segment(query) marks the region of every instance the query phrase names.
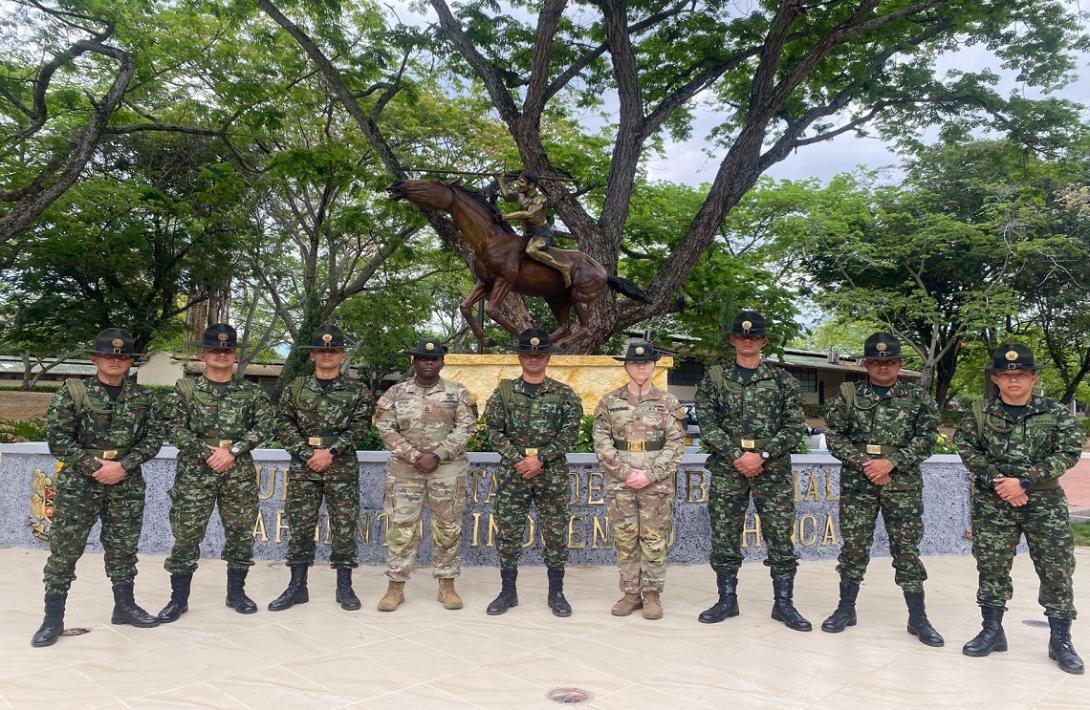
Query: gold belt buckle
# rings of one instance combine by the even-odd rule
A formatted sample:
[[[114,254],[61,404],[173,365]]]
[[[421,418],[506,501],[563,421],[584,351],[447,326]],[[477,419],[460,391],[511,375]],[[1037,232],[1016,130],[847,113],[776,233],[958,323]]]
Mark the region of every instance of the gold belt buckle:
[[[322,444],[322,437],[309,437],[307,441],[308,445],[312,447],[320,447]]]
[[[647,447],[646,440],[638,440],[634,441],[629,441],[627,447],[629,451],[641,452],[645,452]]]
[[[229,448],[233,444],[233,440],[227,440],[221,439],[218,443],[218,448]]]
[[[746,438],[741,438],[740,442],[743,449],[756,449],[756,443],[754,439]]]
[[[882,446],[875,444],[866,444],[866,453],[872,455],[882,455]]]
[[[537,456],[539,450],[536,448],[525,448],[525,456],[529,457],[532,456]]]
[[[104,450],[102,454],[102,458],[106,460],[114,460],[118,457],[119,451],[115,449],[113,450]]]

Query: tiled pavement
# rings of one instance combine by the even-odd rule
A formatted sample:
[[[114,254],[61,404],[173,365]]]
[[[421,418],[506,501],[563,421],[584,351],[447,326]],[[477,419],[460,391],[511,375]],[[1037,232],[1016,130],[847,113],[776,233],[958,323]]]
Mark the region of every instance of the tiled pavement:
[[[362,612],[343,612],[333,601],[334,573],[325,567],[312,570],[311,603],[277,614],[263,608],[284,586],[288,574],[282,564],[260,563],[251,572],[249,589],[263,609],[253,616],[240,616],[223,605],[224,566],[218,561],[204,561],[195,578],[190,610],[179,622],[150,630],[109,625],[111,597],[99,553],[85,556],[70,598],[66,626],[89,629],[89,634],[61,638],[53,648],[31,649],[29,639],[41,620],[41,551],[0,548],[0,597],[5,614],[0,630],[0,708],[261,708],[267,710],[346,707],[379,709],[506,708],[534,710],[558,706],[545,697],[550,688],[573,686],[590,692],[582,707],[620,710],[702,708],[1090,707],[1090,677],[1065,675],[1046,657],[1047,630],[1022,621],[1042,622],[1032,567],[1024,555],[1015,562],[1016,597],[1006,618],[1011,651],[983,659],[962,657],[959,646],[978,629],[973,560],[968,557],[927,557],[930,618],[949,641],[944,649],[927,648],[905,633],[903,603],[886,559],[876,559],[859,601],[860,625],[838,635],[793,632],[769,619],[770,587],[764,566],[744,566],[740,586],[742,615],[717,626],[696,623],[696,614],[713,600],[714,577],[707,565],[670,568],[663,621],[611,617],[608,612],[617,595],[613,568],[570,568],[567,594],[576,611],[570,619],[553,619],[544,604],[545,575],[542,567],[524,567],[520,579],[520,606],[501,617],[488,617],[483,610],[498,588],[496,569],[468,568],[458,583],[468,607],[456,612],[439,607],[429,570],[421,570],[407,587],[407,602],[397,612],[382,614],[373,608],[386,583],[377,567],[359,569],[356,588],[366,603]],[[817,626],[835,605],[836,581],[833,562],[803,562],[797,582],[797,605]],[[154,613],[167,598],[168,580],[159,558],[143,557],[137,585],[137,600]],[[1090,612],[1090,548],[1078,552],[1077,603]],[[1075,646],[1090,657],[1090,625],[1075,624]]]

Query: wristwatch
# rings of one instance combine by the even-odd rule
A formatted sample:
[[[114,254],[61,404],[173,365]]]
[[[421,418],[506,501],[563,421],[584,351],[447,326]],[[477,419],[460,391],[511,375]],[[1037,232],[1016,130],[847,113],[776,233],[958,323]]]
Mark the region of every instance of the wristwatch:
[[[237,457],[242,453],[242,449],[241,445],[236,443],[230,446],[228,450],[233,456]]]
[[[1021,486],[1024,491],[1028,491],[1032,487],[1033,483],[1031,479],[1027,477],[1022,477],[1018,479]]]
[[[336,456],[340,453],[340,450],[335,446],[330,446],[328,450],[329,450],[330,454],[335,457]]]
[[[760,451],[759,453],[762,459],[768,461],[771,457],[770,452],[766,451]]]

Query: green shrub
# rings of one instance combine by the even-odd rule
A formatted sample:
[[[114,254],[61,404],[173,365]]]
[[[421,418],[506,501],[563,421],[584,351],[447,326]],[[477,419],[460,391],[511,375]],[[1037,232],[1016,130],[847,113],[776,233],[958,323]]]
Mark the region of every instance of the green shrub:
[[[824,418],[825,406],[821,404],[803,404],[804,415],[809,418]]]
[[[955,454],[959,452],[951,440],[946,437],[943,433],[939,433],[933,450],[933,454]]]
[[[965,412],[960,410],[950,409],[944,409],[941,414],[941,423],[950,426],[957,426],[965,416]]]
[[[1078,522],[1072,523],[1072,528],[1075,544],[1082,546],[1090,546],[1090,521],[1082,521]]]
[[[46,425],[44,419],[18,420],[0,420],[0,443],[12,443],[38,441],[46,441]]]

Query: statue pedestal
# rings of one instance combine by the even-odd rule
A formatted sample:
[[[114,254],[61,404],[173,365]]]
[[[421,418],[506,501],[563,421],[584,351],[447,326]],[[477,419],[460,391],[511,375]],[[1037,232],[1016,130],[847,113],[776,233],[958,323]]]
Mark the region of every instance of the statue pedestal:
[[[591,414],[603,395],[622,386],[629,380],[622,363],[610,356],[578,355],[553,355],[549,363],[547,375],[572,387],[581,397],[585,414]],[[477,398],[482,412],[485,403],[501,380],[517,377],[521,371],[516,354],[446,354],[442,376],[460,382],[470,389]],[[673,357],[664,356],[658,361],[653,380],[654,384],[665,391],[667,385],[667,372],[673,364]]]

